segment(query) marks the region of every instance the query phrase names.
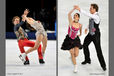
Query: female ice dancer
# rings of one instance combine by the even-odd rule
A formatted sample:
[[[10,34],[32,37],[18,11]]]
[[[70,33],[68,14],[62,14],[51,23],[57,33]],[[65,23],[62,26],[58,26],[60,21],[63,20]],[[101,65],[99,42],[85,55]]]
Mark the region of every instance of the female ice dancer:
[[[77,68],[76,57],[77,57],[79,53],[79,49],[83,48],[82,47],[80,41],[79,36],[81,36],[82,30],[82,26],[79,22],[80,15],[77,13],[75,13],[73,18],[73,20],[71,15],[72,13],[75,9],[75,8],[71,10],[68,14],[69,25],[68,28],[69,26],[68,30],[68,34],[66,36],[66,38],[65,38],[61,48],[63,50],[69,50],[69,51],[71,55],[72,61],[74,65],[74,72],[77,72]],[[80,29],[80,33],[78,36],[77,34]]]
[[[47,33],[46,33],[44,28],[43,27],[43,26],[40,21],[37,21],[32,18],[28,17],[26,16],[28,15],[23,15],[23,19],[24,17],[25,19],[28,23],[28,24],[32,25],[30,26],[32,27],[36,30],[36,34],[34,35],[36,35],[36,39],[34,47],[32,47],[26,51],[26,52],[21,54],[20,56],[23,61],[25,61],[25,56],[26,58],[27,54],[35,50],[39,47],[39,46],[42,41],[43,46],[42,51],[43,56],[44,55],[47,45]]]

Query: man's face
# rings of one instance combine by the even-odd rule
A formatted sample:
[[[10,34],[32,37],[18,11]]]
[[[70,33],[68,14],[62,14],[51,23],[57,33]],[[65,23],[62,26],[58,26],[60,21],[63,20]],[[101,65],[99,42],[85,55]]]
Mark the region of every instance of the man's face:
[[[90,8],[90,13],[93,14],[97,11],[93,8],[93,7],[92,5]]]
[[[14,21],[14,25],[16,25],[20,23],[20,19],[18,18],[17,17]]]

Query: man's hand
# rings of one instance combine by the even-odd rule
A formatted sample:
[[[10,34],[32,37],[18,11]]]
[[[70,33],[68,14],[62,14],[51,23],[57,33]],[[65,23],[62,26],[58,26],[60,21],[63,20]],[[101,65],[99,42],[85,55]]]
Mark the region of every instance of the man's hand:
[[[25,16],[27,16],[23,14],[22,17],[22,21],[25,21]]]
[[[82,34],[77,35],[80,37],[81,35]]]
[[[85,30],[85,34],[87,34],[87,27]]]

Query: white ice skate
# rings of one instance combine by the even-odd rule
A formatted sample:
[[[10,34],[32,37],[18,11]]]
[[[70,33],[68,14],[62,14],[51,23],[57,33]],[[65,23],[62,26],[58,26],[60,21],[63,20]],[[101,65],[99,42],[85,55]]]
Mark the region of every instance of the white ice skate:
[[[24,63],[26,60],[26,55],[27,54],[23,53],[22,54],[21,53],[19,57]]]
[[[74,73],[77,73],[77,65],[74,65]]]

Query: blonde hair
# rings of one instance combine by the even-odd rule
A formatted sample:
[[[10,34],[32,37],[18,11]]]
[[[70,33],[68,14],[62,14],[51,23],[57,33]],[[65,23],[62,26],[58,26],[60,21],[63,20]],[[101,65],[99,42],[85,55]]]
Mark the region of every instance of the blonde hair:
[[[14,16],[12,20],[12,24],[14,22],[17,17],[20,21],[20,17],[18,16]]]

